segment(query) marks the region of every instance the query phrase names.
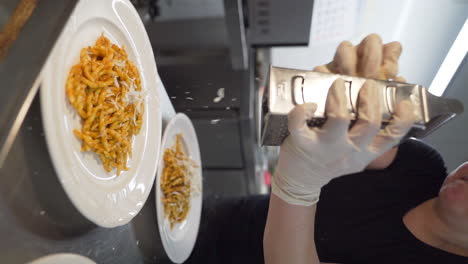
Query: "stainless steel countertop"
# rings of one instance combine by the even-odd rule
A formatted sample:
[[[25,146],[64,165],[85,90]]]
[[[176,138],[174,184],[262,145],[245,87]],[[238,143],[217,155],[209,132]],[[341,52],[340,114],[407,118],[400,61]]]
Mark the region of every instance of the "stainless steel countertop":
[[[111,263],[171,263],[166,256],[160,240],[158,231],[153,190],[140,213],[128,224],[120,227],[109,229],[98,227],[83,217],[74,207],[61,186],[55,173],[45,140],[41,117],[39,94],[34,100],[27,114],[4,165],[0,170],[0,263],[17,264],[22,264],[51,253],[66,252],[76,253],[86,256],[100,264]],[[163,118],[163,128],[175,113],[164,88],[160,90]]]
[[[77,0],[49,1],[22,1],[19,10],[24,10],[25,6],[36,6],[33,10],[31,15],[17,35],[16,39],[8,50],[5,57],[0,59],[0,78],[2,81],[2,94],[0,98],[0,167],[2,167],[2,162],[7,155],[17,132],[30,105],[39,85],[40,77],[39,79],[40,72],[47,58],[63,27],[76,4]],[[20,1],[16,0],[2,0],[0,3],[0,13],[4,16],[8,17],[12,15],[14,8]],[[0,27],[0,32],[7,29],[3,29],[4,17],[2,17]],[[17,21],[9,25],[17,24]]]

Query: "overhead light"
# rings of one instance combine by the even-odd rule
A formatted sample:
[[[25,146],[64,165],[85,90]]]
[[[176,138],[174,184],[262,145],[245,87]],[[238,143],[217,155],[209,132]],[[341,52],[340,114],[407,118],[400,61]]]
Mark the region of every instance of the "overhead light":
[[[468,19],[467,19],[457,37],[446,56],[438,71],[429,88],[429,90],[433,95],[441,96],[444,92],[464,58],[468,51]]]

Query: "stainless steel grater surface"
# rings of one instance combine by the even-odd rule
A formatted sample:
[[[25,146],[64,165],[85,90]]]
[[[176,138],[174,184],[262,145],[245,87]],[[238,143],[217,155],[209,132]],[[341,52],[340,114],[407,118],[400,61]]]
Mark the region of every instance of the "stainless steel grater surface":
[[[262,108],[262,145],[279,146],[288,134],[287,123],[287,114],[295,105],[310,102],[317,103],[317,108],[314,118],[308,121],[309,126],[320,126],[326,121],[325,104],[329,88],[337,78],[341,78],[345,81],[346,93],[348,100],[348,109],[353,121],[357,115],[357,101],[360,89],[364,83],[368,79],[343,75],[323,73],[275,67],[271,66]],[[377,88],[380,94],[379,98],[381,107],[380,111],[382,116],[382,127],[391,121],[397,104],[406,99],[411,101],[415,107],[416,120],[408,136],[423,138],[457,115],[463,112],[463,106],[460,101],[453,99],[447,99],[435,96],[429,93],[426,88],[420,85],[391,81],[375,80]]]

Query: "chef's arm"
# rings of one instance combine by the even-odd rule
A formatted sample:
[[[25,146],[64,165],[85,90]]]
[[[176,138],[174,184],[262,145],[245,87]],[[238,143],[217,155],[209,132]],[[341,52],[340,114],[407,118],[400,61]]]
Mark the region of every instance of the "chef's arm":
[[[273,193],[270,198],[270,202],[266,226],[264,236],[264,252],[266,264],[282,264],[286,263],[297,264],[301,263],[308,264],[316,264],[320,263],[316,251],[314,239],[314,224],[316,208],[316,204],[309,206],[293,205],[285,202]]]
[[[319,200],[321,190],[331,179],[361,171],[372,161],[396,145],[408,131],[414,121],[413,107],[410,101],[402,101],[396,108],[396,112],[393,120],[384,130],[380,132],[381,117],[378,113],[380,106],[377,90],[373,81],[367,81],[360,90],[359,97],[358,113],[359,119],[353,127],[349,130],[350,118],[347,108],[346,88],[342,79],[337,79],[332,85],[328,92],[325,110],[328,119],[322,128],[309,128],[307,122],[318,107],[314,104],[297,105],[288,115],[288,129],[290,134],[281,145],[278,163],[272,181],[272,191],[264,236],[264,255],[266,264],[286,263],[295,264],[320,263],[318,257],[314,239],[316,205]]]

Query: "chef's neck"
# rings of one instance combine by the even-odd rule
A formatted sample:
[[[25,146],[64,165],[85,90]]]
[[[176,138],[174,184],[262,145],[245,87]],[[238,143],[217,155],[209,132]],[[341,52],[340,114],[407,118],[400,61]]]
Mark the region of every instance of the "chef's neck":
[[[468,235],[467,230],[461,230],[458,226],[451,223],[450,215],[447,215],[445,211],[438,207],[437,198],[433,198],[423,203],[411,210],[405,215],[403,220],[405,224],[414,236],[423,242],[432,246],[454,254],[468,257]]]

